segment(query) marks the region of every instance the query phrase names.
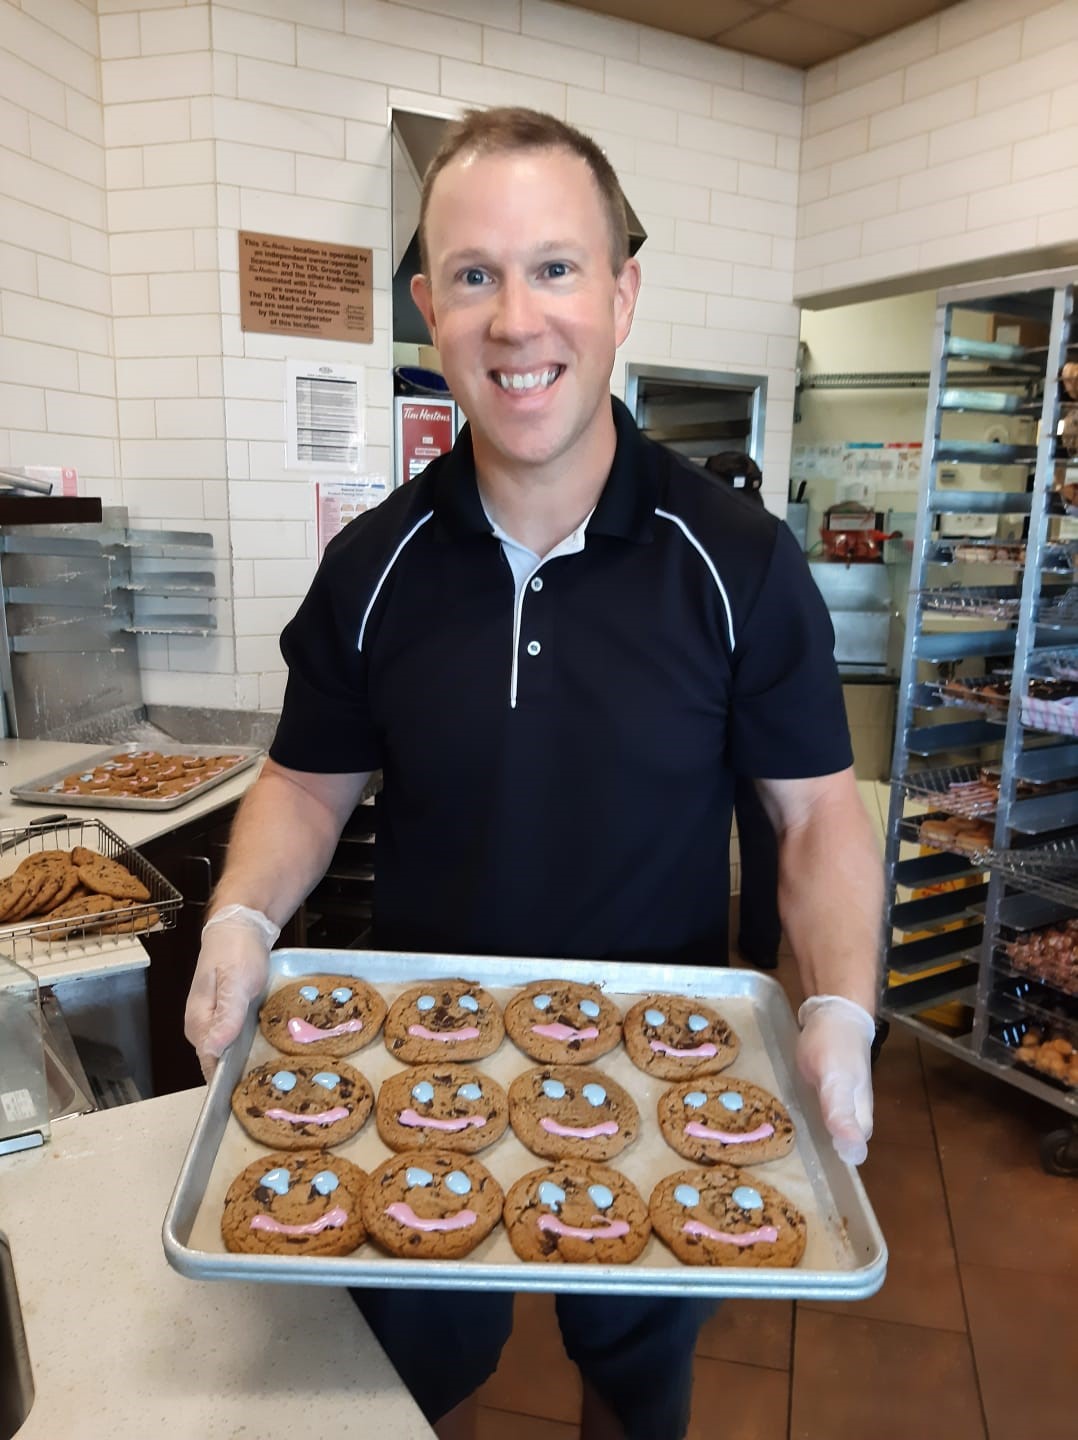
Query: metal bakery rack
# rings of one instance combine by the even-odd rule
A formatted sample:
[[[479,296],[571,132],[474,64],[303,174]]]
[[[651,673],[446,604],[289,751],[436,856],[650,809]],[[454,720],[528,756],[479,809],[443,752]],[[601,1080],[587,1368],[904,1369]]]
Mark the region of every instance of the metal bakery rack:
[[[881,1014],[926,1041],[1036,1096],[1065,1113],[1068,1123],[1042,1137],[1041,1160],[1050,1173],[1078,1174],[1078,719],[1078,523],[1060,500],[1078,474],[1078,363],[1078,316],[1075,305],[1078,270],[1067,269],[939,293],[907,624],[898,705],[886,852],[887,910],[883,949]]]

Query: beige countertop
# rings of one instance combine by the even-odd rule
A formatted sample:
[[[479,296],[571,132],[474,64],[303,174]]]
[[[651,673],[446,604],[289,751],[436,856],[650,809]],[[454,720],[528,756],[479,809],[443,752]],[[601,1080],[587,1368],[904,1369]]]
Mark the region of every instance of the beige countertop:
[[[346,1293],[338,1288],[187,1280],[169,1268],[161,1244],[161,1225],[205,1091],[197,1089],[57,1123],[50,1144],[33,1152],[0,1158],[0,1228],[10,1240],[37,1397],[17,1440],[228,1440],[243,1435],[265,1440],[391,1434],[394,1440],[430,1440],[432,1433]]]

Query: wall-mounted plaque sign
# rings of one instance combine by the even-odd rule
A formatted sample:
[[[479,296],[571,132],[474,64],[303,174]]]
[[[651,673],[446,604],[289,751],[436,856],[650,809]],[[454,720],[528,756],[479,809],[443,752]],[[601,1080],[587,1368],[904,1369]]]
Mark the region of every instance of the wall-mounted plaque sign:
[[[241,321],[242,330],[371,343],[373,338],[372,292],[372,250],[365,248],[244,231],[238,232]]]

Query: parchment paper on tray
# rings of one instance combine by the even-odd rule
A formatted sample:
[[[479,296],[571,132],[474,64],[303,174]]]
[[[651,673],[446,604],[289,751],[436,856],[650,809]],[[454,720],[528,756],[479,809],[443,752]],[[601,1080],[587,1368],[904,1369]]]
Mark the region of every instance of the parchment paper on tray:
[[[174,1268],[191,1277],[360,1286],[409,1285],[459,1288],[861,1300],[877,1291],[886,1274],[886,1246],[857,1173],[837,1160],[813,1095],[797,1075],[793,1059],[797,1027],[784,993],[775,979],[754,971],[508,958],[295,949],[272,953],[270,989],[310,973],[358,976],[375,985],[388,1002],[414,983],[461,975],[483,986],[503,1005],[521,985],[554,977],[596,983],[626,1012],[638,997],[653,991],[699,996],[719,1008],[741,1039],[741,1053],[725,1075],[761,1085],[783,1100],[796,1124],[797,1144],[789,1156],[756,1166],[761,1179],[786,1194],[808,1219],[806,1254],[794,1270],[682,1265],[653,1233],[639,1259],[627,1265],[528,1264],[516,1258],[501,1224],[467,1257],[457,1261],[421,1261],[387,1256],[369,1242],[347,1257],[249,1256],[226,1252],[219,1230],[224,1196],[234,1176],[265,1151],[246,1135],[230,1112],[231,1091],[249,1068],[277,1054],[257,1029],[257,1006],[252,1006],[243,1031],[217,1067],[167,1214],[163,1237],[167,1257]],[[657,1181],[687,1165],[661,1138],[656,1117],[657,1099],[670,1083],[637,1070],[621,1046],[593,1063],[633,1095],[644,1121],[640,1138],[612,1162],[647,1198]],[[518,1177],[545,1164],[508,1131],[480,1157],[505,1191]],[[391,1154],[371,1122],[336,1151],[369,1172]],[[508,1040],[477,1065],[505,1087],[534,1064]],[[378,1041],[349,1058],[374,1087],[403,1068]]]

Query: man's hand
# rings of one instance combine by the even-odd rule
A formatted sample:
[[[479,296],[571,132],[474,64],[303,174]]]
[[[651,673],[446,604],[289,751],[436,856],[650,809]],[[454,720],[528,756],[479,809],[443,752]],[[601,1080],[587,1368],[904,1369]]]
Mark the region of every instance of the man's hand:
[[[859,1165],[867,1158],[867,1143],[872,1133],[873,1113],[870,1054],[876,1028],[870,1014],[855,1002],[836,995],[813,996],[802,1005],[797,1016],[802,1029],[797,1048],[798,1065],[803,1078],[816,1089],[835,1151],[844,1163]]]
[[[202,945],[185,1009],[185,1035],[195,1049],[204,1075],[208,1081],[222,1052],[240,1033],[250,1003],[261,995],[267,983],[269,952],[279,930],[265,915],[234,904],[225,907],[210,918],[202,932]]]

